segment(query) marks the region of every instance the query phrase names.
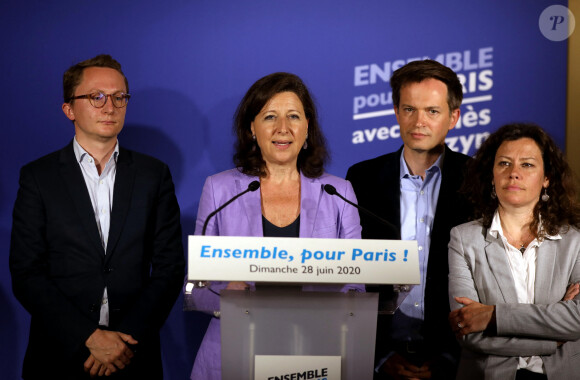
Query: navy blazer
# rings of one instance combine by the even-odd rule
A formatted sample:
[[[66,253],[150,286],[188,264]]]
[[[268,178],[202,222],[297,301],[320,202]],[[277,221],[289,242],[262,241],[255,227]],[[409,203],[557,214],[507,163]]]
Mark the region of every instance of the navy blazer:
[[[470,157],[454,152],[445,145],[445,154],[441,169],[442,177],[431,237],[425,292],[425,315],[422,333],[426,344],[434,356],[443,353],[458,355],[459,348],[447,320],[450,311],[448,300],[448,245],[451,228],[467,221],[471,214],[472,208],[465,198],[457,193],[464,179],[464,166]],[[362,238],[373,239],[400,239],[400,158],[403,147],[397,151],[358,163],[349,168],[346,178],[351,182],[360,205],[368,209],[396,226],[395,234],[368,216],[361,214]],[[381,316],[378,323],[376,355],[378,361],[395,348],[391,345],[391,317]],[[382,295],[388,297],[392,287],[382,287],[381,291]]]
[[[103,248],[89,194],[71,143],[64,148],[30,163],[21,169],[20,186],[14,208],[10,258],[10,265],[14,294],[31,315],[31,325],[29,343],[24,361],[23,377],[45,377],[55,371],[63,379],[84,377],[83,364],[90,354],[84,343],[98,326],[102,293],[107,286],[110,313],[110,329],[132,335],[139,343],[134,349],[136,354],[131,364],[120,372],[127,376],[144,376],[148,378],[160,378],[162,373],[158,332],[171,309],[181,289],[185,269],[179,209],[168,167],[157,159],[121,148],[118,157],[107,251]]]

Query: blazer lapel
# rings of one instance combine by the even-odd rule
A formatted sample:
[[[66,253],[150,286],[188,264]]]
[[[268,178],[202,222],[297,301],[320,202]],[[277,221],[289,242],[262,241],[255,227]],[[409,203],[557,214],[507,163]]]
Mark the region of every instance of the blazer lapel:
[[[395,154],[389,154],[387,159],[384,164],[383,170],[378,173],[369,173],[369,175],[377,175],[378,179],[378,188],[391,189],[396,186],[396,191],[384,191],[384,201],[377,199],[377,214],[392,223],[396,228],[399,234],[398,238],[400,239],[401,222],[400,207],[401,200],[400,199],[401,189],[400,172],[400,160],[403,148],[402,146]]]
[[[300,230],[299,235],[300,237],[309,238],[313,237],[314,227],[320,203],[320,199],[323,195],[324,191],[319,180],[306,177],[300,172],[301,181],[300,210]]]
[[[80,222],[84,228],[91,243],[96,250],[102,254],[105,253],[102,245],[98,228],[92,204],[85,181],[78,163],[74,154],[72,142],[61,151],[60,160],[60,168],[63,180],[78,213]]]
[[[554,300],[550,298],[552,282],[552,278],[555,276],[561,275],[561,273],[555,273],[556,266],[557,248],[558,244],[553,241],[546,239],[542,243],[537,249],[536,270],[534,303],[539,304],[550,304]]]
[[[136,171],[130,151],[120,148],[119,154],[117,162],[115,181],[113,196],[113,206],[111,214],[110,225],[107,247],[107,258],[109,258],[117,243],[125,222],[131,202]]]
[[[445,145],[446,152],[441,167],[441,180],[439,193],[434,217],[433,228],[435,230],[440,228],[443,229],[449,229],[448,223],[442,223],[449,219],[449,207],[454,204],[454,202],[457,198],[457,189],[459,189],[460,185],[457,181],[462,182],[462,177],[457,175],[455,167],[452,167],[453,162],[448,151],[450,149]]]
[[[511,273],[510,267],[501,238],[495,238],[489,234],[486,229],[485,234],[486,245],[485,250],[487,259],[487,263],[490,269],[492,275],[496,280],[499,292],[502,294],[503,298],[506,303],[517,303],[518,301],[513,277]]]
[[[244,194],[238,201],[241,201],[241,209],[245,212],[245,221],[241,214],[238,222],[245,223],[249,231],[248,236],[263,236],[262,216],[261,207],[261,192],[259,188],[258,190]],[[249,184],[255,180],[259,181],[259,177],[251,176],[240,174],[238,179],[236,179],[236,195],[247,189]],[[247,229],[240,225],[240,231]]]

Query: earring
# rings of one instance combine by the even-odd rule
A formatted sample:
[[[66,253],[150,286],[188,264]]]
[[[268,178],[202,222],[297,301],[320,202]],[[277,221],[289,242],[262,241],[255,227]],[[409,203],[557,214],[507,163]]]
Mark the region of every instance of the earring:
[[[308,146],[307,142],[308,136],[308,132],[306,135],[306,138],[302,149],[305,150],[306,150]]]
[[[542,194],[541,199],[543,202],[547,202],[548,201],[550,197],[547,193],[547,188],[544,188],[544,194]]]
[[[252,140],[255,141],[256,141],[256,135],[253,134],[252,136]]]
[[[498,198],[497,197],[497,195],[495,190],[495,186],[493,183],[492,185],[491,198],[494,199]]]

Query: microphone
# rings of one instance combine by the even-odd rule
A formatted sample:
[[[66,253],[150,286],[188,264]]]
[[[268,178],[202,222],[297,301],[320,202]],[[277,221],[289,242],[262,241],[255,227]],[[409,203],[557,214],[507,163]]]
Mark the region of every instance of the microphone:
[[[358,205],[342,196],[342,195],[338,193],[335,187],[329,184],[324,184],[323,189],[330,195],[335,195],[342,199],[342,200],[356,208],[385,226],[389,229],[389,235],[394,236],[398,236],[398,231],[396,227],[391,223],[368,210],[363,207]]]
[[[260,186],[260,182],[258,180],[254,180],[256,181],[253,181],[249,184],[247,189],[240,193],[236,195],[215,210],[211,213],[209,214],[204,223],[204,225],[202,231],[202,235],[205,236],[206,230],[210,219],[219,212],[235,200],[245,194],[249,192],[252,192],[257,190]]]

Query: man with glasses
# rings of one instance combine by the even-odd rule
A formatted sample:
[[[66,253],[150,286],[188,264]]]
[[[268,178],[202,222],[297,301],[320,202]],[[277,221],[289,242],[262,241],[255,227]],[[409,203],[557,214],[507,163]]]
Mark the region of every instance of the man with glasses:
[[[117,137],[123,127],[129,96],[128,82],[118,62],[108,55],[100,55],[70,67],[63,76],[64,102],[62,109],[75,128],[75,137],[66,147],[24,166],[21,171],[20,186],[14,208],[10,263],[14,294],[31,315],[30,337],[23,368],[23,379],[49,378],[78,379],[107,375],[125,379],[162,379],[159,331],[180,292],[185,270],[179,209],[168,167],[156,159],[119,147]]]

